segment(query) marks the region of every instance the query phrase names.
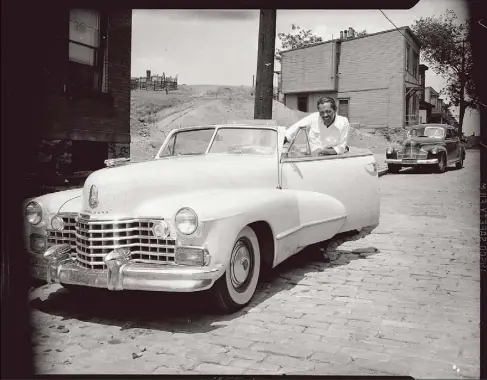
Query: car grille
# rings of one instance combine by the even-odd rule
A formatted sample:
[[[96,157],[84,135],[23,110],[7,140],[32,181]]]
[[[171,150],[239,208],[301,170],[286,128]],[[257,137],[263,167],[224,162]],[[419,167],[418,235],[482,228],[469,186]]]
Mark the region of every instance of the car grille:
[[[154,236],[151,229],[155,219],[146,219],[100,220],[90,220],[82,216],[62,215],[66,228],[63,232],[49,231],[49,245],[58,244],[70,244],[72,248],[72,254],[76,259],[79,266],[95,270],[105,270],[106,266],[103,260],[107,254],[117,248],[129,248],[131,252],[131,259],[140,262],[167,264],[174,263],[175,239],[160,239]]]
[[[397,153],[397,157],[398,159],[407,158],[426,159],[427,157],[427,153],[423,151],[418,147],[405,147],[403,150]]]

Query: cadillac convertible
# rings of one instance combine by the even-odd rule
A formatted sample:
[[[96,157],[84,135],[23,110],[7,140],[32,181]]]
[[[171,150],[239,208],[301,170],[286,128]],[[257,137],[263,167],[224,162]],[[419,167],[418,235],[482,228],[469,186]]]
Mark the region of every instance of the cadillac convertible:
[[[406,128],[406,137],[399,148],[389,147],[386,152],[386,161],[390,173],[398,173],[402,167],[415,167],[420,168],[429,166],[439,173],[443,173],[447,166],[454,164],[457,169],[462,169],[465,156],[465,150],[453,126],[441,124],[423,124]]]
[[[105,168],[90,174],[82,188],[53,193],[27,200],[25,206],[25,241],[32,258],[34,276],[72,289],[103,288],[115,291],[128,290],[178,292],[206,291],[224,312],[232,312],[248,304],[254,294],[260,274],[266,269],[271,269],[309,245],[330,239],[336,234],[378,225],[380,210],[377,164],[371,151],[351,147],[346,154],[333,156],[316,156],[311,153],[306,129],[301,129],[290,144],[283,144],[285,128],[270,122],[255,121],[251,122],[175,129],[168,136],[154,159],[146,162],[131,163],[127,160],[107,160]]]

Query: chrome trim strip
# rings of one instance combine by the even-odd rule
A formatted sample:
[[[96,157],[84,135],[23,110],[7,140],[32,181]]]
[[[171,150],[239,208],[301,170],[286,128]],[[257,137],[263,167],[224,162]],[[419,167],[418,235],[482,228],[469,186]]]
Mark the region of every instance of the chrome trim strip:
[[[95,219],[87,218],[83,216],[79,216],[76,220],[77,223],[92,224],[101,224],[103,225],[108,224],[131,223],[149,223],[152,221],[161,221],[166,219],[160,218],[137,218],[129,217],[119,218],[109,219],[111,220],[105,219]]]
[[[404,165],[405,166],[419,164],[419,165],[430,164],[436,164],[438,163],[438,159],[428,159],[424,160],[420,159],[416,160],[416,163],[403,163],[403,160],[401,159],[387,159],[386,158],[385,163],[392,164]]]
[[[122,236],[118,236],[99,238],[89,238],[83,235],[77,234],[76,233],[76,238],[80,239],[84,241],[94,242],[99,241],[99,242],[108,241],[132,240],[134,239],[157,240],[162,240],[175,242],[175,239],[165,238],[166,239],[160,238],[158,238],[152,235],[136,235]],[[176,244],[171,244],[174,245]],[[92,247],[91,245],[90,248]]]
[[[77,230],[82,232],[89,233],[118,233],[122,232],[139,231],[143,231],[152,232],[152,228],[140,227],[134,227],[118,229],[98,229],[100,230],[94,229],[89,229],[83,228],[78,226]]]
[[[276,236],[276,240],[279,240],[283,238],[299,231],[302,229],[310,227],[316,225],[324,223],[331,222],[338,220],[343,219],[347,217],[347,215],[343,216],[340,216],[327,219],[318,221],[309,222],[290,229],[285,231],[281,233]]]
[[[172,249],[176,248],[176,245],[168,245],[141,243],[116,244],[110,245],[99,245],[101,246],[86,245],[78,241],[77,243],[77,247],[81,247],[87,249],[93,250],[100,249],[115,249],[133,247],[137,247],[158,248]]]
[[[349,158],[364,157],[373,156],[373,153],[355,153],[349,154],[349,152],[346,153],[334,155],[314,156],[300,157],[292,158],[283,158],[282,163],[293,162],[303,162],[312,161],[325,160],[344,159]]]

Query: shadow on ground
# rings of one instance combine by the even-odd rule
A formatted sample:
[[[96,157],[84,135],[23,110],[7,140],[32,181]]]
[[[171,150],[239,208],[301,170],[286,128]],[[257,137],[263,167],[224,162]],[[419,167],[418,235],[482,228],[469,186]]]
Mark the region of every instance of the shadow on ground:
[[[72,320],[85,321],[102,325],[119,326],[121,330],[134,329],[144,329],[184,333],[204,333],[226,326],[213,323],[218,322],[230,321],[247,313],[252,308],[278,293],[292,289],[309,273],[326,271],[333,267],[345,265],[354,260],[363,259],[379,252],[374,246],[354,251],[335,249],[344,242],[361,239],[371,233],[372,229],[365,229],[359,232],[336,235],[332,240],[307,248],[290,258],[261,278],[258,288],[251,303],[243,309],[230,315],[215,314],[208,292],[188,293],[136,292],[129,291],[119,292],[111,292],[107,290],[90,289],[84,294],[79,294],[63,288],[49,294],[48,298],[44,300],[38,298],[31,300],[31,307],[45,313],[63,318],[64,321]],[[325,263],[319,248],[327,249],[330,262]]]

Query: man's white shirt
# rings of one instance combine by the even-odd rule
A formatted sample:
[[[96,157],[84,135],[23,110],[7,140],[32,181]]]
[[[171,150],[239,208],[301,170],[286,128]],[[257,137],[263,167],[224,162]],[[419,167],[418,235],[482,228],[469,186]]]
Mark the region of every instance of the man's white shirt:
[[[336,114],[334,122],[328,127],[325,124],[323,120],[320,116],[319,112],[315,112],[310,114],[291,126],[286,131],[286,138],[290,143],[300,127],[306,127],[309,131],[309,142],[312,153],[318,149],[323,149],[327,147],[333,147],[337,154],[343,154],[346,149],[350,126],[347,118]]]

